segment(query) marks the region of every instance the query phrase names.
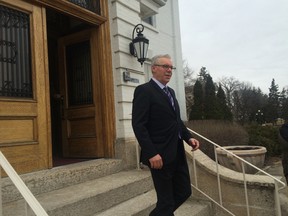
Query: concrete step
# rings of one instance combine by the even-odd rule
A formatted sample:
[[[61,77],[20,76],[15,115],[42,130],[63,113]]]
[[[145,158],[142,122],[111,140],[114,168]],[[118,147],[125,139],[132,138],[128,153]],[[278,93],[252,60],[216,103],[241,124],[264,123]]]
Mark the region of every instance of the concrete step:
[[[191,197],[181,206],[175,211],[174,215],[177,216],[212,216],[212,207],[211,203],[207,201],[203,201],[197,200]]]
[[[99,178],[115,173],[120,172],[123,168],[122,160],[116,159],[98,159],[62,166],[56,167],[51,169],[20,175],[21,178],[34,195],[37,195],[60,189],[65,187],[70,186],[81,183],[87,181]],[[8,177],[1,179],[2,193],[2,199],[3,203],[7,203],[13,201],[15,201],[22,198],[21,195],[14,185]]]
[[[155,206],[156,200],[156,195],[155,190],[151,190],[145,193],[144,193],[117,205],[110,208],[102,212],[92,215],[95,216],[147,216]],[[211,214],[210,212],[211,206],[208,202],[198,201],[192,198],[190,198],[175,212],[175,216],[210,216]]]
[[[149,169],[123,171],[122,161],[115,159],[101,159],[99,160],[94,160],[58,167],[51,169],[23,175],[20,176],[50,216],[97,216],[119,216],[123,215],[145,216],[149,215],[149,212],[155,207],[156,197]],[[28,212],[27,216],[34,215],[28,205],[27,206],[18,191],[8,178],[3,178],[2,183],[3,216],[17,216],[26,215],[25,209],[28,208]],[[178,209],[174,215],[181,216],[187,215],[191,216],[208,216],[209,205],[190,199]]]
[[[155,190],[151,190],[147,192],[139,195],[119,204],[108,209],[104,211],[93,215],[94,216],[118,216],[141,215],[145,215],[145,216],[149,215],[149,212],[154,208],[156,201],[156,195]]]
[[[135,170],[130,171],[123,171],[113,174],[92,180],[91,180],[74,185],[52,191],[36,196],[39,201],[50,216],[89,216],[109,208],[151,190],[153,186],[149,171]],[[24,201],[22,200],[11,202],[3,205],[3,215],[7,216],[24,215]]]

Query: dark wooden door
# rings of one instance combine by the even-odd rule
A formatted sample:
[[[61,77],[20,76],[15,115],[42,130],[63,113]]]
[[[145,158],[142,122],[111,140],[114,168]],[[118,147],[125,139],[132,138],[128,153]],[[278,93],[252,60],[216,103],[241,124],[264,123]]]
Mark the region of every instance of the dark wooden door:
[[[92,34],[93,30],[88,30],[64,37],[59,40],[60,89],[60,93],[62,97],[62,106],[61,111],[62,119],[63,155],[66,157],[83,157],[87,158],[100,157],[104,157],[104,148],[100,138],[101,128],[97,122],[101,120],[101,115],[96,102],[95,103],[98,94],[97,89],[95,86],[97,82],[97,60],[94,58],[96,50],[91,48],[92,46],[92,38],[97,34]]]

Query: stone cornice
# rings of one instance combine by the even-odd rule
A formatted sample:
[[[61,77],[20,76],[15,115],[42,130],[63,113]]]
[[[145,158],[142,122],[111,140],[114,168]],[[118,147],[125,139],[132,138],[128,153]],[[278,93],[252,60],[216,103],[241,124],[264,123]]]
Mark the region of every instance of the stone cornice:
[[[160,7],[165,6],[165,5],[167,1],[168,0],[153,0],[154,2],[160,6]]]

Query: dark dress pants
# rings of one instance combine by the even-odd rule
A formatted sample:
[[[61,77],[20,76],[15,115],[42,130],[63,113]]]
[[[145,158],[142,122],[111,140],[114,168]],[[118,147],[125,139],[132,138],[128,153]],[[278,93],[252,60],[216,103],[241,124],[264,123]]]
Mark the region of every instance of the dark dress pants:
[[[282,162],[283,172],[286,179],[286,183],[288,184],[288,151],[286,148],[284,151],[283,149],[282,156]]]
[[[182,152],[178,150],[177,157],[176,161],[168,165],[163,166],[163,168],[159,170],[155,169],[150,169],[153,181],[157,196],[157,202],[155,207],[150,214],[150,216],[173,216],[174,211],[186,201],[192,193],[191,188],[189,172],[187,163],[185,155],[183,151]],[[181,140],[177,145],[183,145]]]

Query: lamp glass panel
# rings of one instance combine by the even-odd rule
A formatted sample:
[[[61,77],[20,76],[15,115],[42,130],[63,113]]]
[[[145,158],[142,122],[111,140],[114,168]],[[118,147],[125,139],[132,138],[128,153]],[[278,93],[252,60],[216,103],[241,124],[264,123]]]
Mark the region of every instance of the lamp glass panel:
[[[135,43],[134,44],[134,45],[136,53],[138,59],[142,57],[140,57],[141,55],[141,42],[140,41]]]

